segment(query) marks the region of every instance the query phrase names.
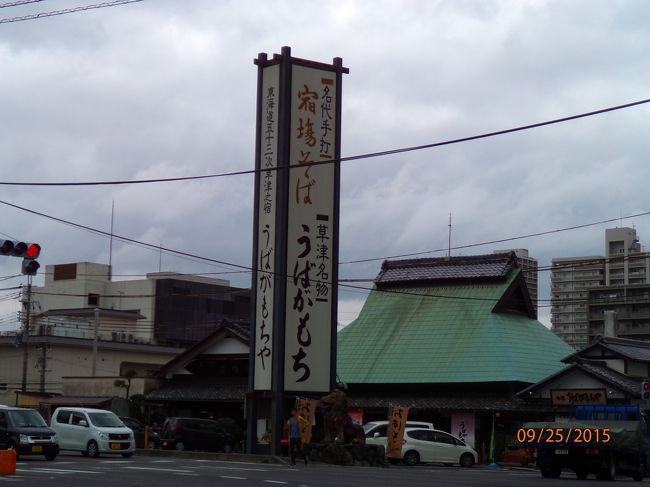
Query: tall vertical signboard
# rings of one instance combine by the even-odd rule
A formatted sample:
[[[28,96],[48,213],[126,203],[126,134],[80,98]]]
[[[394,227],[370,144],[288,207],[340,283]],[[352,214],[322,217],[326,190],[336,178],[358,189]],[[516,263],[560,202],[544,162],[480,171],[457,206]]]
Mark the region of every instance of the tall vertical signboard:
[[[261,119],[259,123],[262,131],[258,135],[258,171],[256,177],[257,194],[256,205],[257,219],[256,254],[253,258],[256,278],[253,284],[256,305],[255,309],[254,390],[271,390],[272,384],[273,327],[275,259],[275,248],[277,200],[278,112],[279,84],[279,64],[261,68]]]
[[[285,392],[307,396],[329,392],[335,384],[339,211],[341,87],[342,74],[349,72],[336,57],[332,65],[292,57],[290,48],[282,47],[282,53],[270,59],[263,53],[254,61],[258,68],[255,202],[253,249],[253,322],[251,326],[251,370],[248,414],[256,416],[250,423],[259,423],[261,415],[267,414],[273,436],[272,451],[278,448],[283,424],[283,404]],[[254,440],[249,427],[249,442]]]
[[[337,77],[335,72],[298,65],[292,65],[289,195],[288,204],[287,283],[284,376],[285,391],[329,392],[331,386],[332,328],[336,329],[335,270],[333,250],[336,246],[337,232],[334,201],[338,199],[337,188],[339,163],[309,165],[319,161],[331,161],[339,157],[336,151],[337,115]]]

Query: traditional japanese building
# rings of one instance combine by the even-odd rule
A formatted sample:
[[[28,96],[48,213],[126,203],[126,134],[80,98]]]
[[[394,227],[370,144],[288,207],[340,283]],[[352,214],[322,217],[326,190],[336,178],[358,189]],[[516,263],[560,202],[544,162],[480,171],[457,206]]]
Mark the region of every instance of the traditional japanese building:
[[[561,359],[573,352],[572,348],[535,319],[535,312],[514,252],[486,255],[389,261],[385,261],[359,317],[338,334],[337,374],[349,386],[350,406],[363,410],[364,420],[385,419],[389,404],[409,405],[411,419],[432,421],[436,427],[465,437],[485,459],[493,418],[498,417],[502,428],[509,429],[509,424],[533,419],[539,410],[525,411],[515,393],[564,368]],[[505,449],[511,439],[501,434],[501,450]]]

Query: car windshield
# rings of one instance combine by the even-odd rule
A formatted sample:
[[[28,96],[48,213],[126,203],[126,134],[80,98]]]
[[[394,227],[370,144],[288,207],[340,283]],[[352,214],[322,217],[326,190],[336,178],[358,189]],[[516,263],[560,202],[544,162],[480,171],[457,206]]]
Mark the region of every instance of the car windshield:
[[[101,427],[124,427],[124,425],[118,417],[114,414],[110,412],[97,412],[95,413],[88,413],[89,418],[91,422],[94,426]]]
[[[367,433],[368,431],[376,426],[376,423],[368,423],[362,426],[364,433]]]
[[[47,426],[44,420],[38,412],[34,410],[26,410],[20,411],[16,410],[14,411],[9,411],[13,422],[16,427],[45,427]]]

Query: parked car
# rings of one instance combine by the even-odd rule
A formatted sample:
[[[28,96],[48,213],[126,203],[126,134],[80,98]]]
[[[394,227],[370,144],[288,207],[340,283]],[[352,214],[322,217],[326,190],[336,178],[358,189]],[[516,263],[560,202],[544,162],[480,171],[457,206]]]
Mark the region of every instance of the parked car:
[[[366,438],[366,443],[369,444],[381,445],[386,446],[388,433],[388,429],[389,421],[376,421],[367,423],[363,427]],[[415,428],[434,429],[434,424],[427,422],[411,421],[407,421],[406,426],[408,428]]]
[[[464,467],[471,467],[477,460],[477,452],[461,440],[444,431],[418,428],[407,428],[405,431],[401,454],[403,460],[406,464],[411,466],[421,463],[441,463],[449,465],[455,464],[459,464]]]
[[[48,427],[45,421],[39,412],[33,409],[5,406],[0,406],[0,449],[14,448],[18,456],[25,455],[44,455],[46,459],[50,461],[54,460],[59,452],[58,438],[54,430]]]
[[[51,424],[52,429],[56,432],[59,439],[59,449],[64,450],[78,451],[87,456],[96,457],[103,453],[120,454],[125,458],[130,458],[135,450],[135,440],[133,431],[124,425],[120,419],[113,413],[109,411],[97,409],[69,407],[62,407],[56,409],[52,417]]]
[[[137,419],[129,417],[119,417],[123,424],[133,431],[135,439],[136,448],[145,448],[145,426]],[[150,428],[148,430],[148,448],[159,448],[160,444],[160,438],[158,433]]]
[[[233,439],[231,434],[219,426],[217,422],[213,420],[183,417],[171,417],[166,420],[162,427],[161,440],[161,447],[169,449],[184,450],[221,451],[228,453],[232,451],[233,445]]]

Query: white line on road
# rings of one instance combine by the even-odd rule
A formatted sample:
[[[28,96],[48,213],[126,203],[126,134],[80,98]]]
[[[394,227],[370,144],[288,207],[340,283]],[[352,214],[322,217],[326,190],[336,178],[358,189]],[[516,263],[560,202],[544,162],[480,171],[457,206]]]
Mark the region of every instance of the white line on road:
[[[268,480],[264,480],[262,481],[267,483],[282,484],[288,484],[288,482],[284,481]]]
[[[78,473],[101,474],[104,472],[81,470],[62,469],[48,468],[33,468],[31,469],[17,469],[17,471],[26,472],[31,472],[52,473],[63,474]]]
[[[193,473],[181,473],[177,472],[173,474],[175,475],[182,476],[199,476],[199,474]]]
[[[230,476],[220,476],[220,478],[229,479],[245,480],[247,479],[246,477]]]
[[[154,471],[161,472],[184,473],[195,473],[189,470],[160,468],[150,467],[127,466],[122,468],[127,469],[139,470]]]
[[[149,463],[174,463],[174,460],[153,460]]]
[[[124,464],[133,463],[133,461],[131,460],[104,460],[99,463],[110,464]]]

